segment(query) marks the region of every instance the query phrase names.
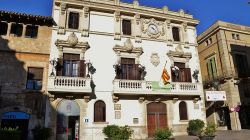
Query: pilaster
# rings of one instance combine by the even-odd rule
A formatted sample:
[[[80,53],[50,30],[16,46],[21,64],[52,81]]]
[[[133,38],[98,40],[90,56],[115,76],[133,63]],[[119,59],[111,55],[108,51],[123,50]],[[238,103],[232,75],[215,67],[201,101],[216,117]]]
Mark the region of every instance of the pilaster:
[[[115,11],[114,13],[115,27],[114,31],[115,31],[114,35],[114,39],[116,40],[120,40],[121,38],[121,20],[120,11]]]
[[[90,19],[89,12],[89,7],[84,7],[82,13],[81,15],[80,13],[80,24],[81,22],[80,26],[80,30],[82,31],[81,35],[85,37],[88,37],[89,35],[89,17]]]
[[[60,6],[60,12],[59,21],[58,30],[58,34],[65,34],[65,28],[66,22],[67,8],[67,4],[66,3],[62,3]]]
[[[134,19],[134,26],[132,27],[135,27],[131,29],[134,29],[135,33],[134,31],[135,38],[135,42],[140,43],[142,42],[141,37],[141,27],[140,29],[141,25],[140,18],[140,14],[135,14]]]
[[[172,33],[171,22],[168,18],[167,20],[166,18],[165,23],[166,28],[167,26],[166,31],[166,38],[167,46],[173,46],[173,40]]]

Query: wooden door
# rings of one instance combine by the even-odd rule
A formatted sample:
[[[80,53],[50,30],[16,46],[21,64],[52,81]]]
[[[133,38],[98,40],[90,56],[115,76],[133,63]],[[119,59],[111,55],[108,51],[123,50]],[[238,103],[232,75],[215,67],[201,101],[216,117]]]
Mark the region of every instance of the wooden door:
[[[166,104],[162,103],[149,103],[147,106],[147,121],[148,133],[148,137],[153,137],[155,132],[155,130],[165,128],[167,127],[167,115]]]

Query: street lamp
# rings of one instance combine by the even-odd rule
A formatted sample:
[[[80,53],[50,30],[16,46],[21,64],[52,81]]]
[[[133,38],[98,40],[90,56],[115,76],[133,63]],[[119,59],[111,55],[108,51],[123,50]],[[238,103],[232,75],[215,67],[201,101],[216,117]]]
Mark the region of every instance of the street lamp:
[[[89,60],[86,64],[88,69],[87,77],[90,78],[90,74],[93,75],[96,71],[96,69],[95,69],[90,61]]]

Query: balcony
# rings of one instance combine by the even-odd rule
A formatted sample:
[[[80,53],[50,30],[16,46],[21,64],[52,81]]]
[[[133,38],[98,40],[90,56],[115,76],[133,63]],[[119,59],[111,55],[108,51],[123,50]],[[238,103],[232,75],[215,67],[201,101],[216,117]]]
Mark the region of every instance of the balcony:
[[[90,84],[91,80],[90,78],[75,77],[57,76],[55,77],[49,77],[48,82],[48,91],[54,93],[71,93],[76,94],[91,93],[92,91]]]
[[[168,90],[164,90],[158,89],[160,90],[154,90],[152,87],[152,83],[154,83],[150,81],[136,80],[129,80],[115,79],[113,82],[114,87],[113,90],[114,94],[127,95],[188,95],[200,95],[202,92],[202,84],[198,83],[194,83],[178,82],[173,82],[171,83],[172,87]]]

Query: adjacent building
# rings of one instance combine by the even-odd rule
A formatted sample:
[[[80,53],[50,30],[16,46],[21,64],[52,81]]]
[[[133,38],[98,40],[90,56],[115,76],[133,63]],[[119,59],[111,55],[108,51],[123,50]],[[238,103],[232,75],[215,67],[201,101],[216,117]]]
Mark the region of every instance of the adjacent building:
[[[175,135],[186,133],[186,128],[189,120],[194,119],[201,119],[205,121],[205,105],[203,101],[203,92],[199,61],[196,38],[196,30],[195,26],[200,22],[192,17],[193,16],[184,12],[184,10],[174,11],[170,11],[165,5],[162,9],[150,7],[141,6],[137,0],[134,0],[132,4],[122,2],[118,0],[85,0],[81,1],[73,0],[55,0],[52,14],[55,24],[52,29],[52,34],[48,83],[48,89],[49,99],[46,105],[46,116],[45,125],[53,129],[53,139],[63,140],[79,138],[80,139],[94,139],[99,140],[104,138],[102,131],[103,127],[113,124],[120,125],[128,125],[134,130],[133,139],[141,139],[153,136],[155,129],[168,127],[174,130]],[[163,73],[165,76],[165,82],[169,81],[168,85],[161,84]]]
[[[47,82],[47,74],[49,62],[50,45],[51,35],[51,28],[53,21],[51,17],[45,17],[5,11],[0,11],[0,74],[1,72],[0,81],[0,122],[1,128],[10,127],[18,127],[21,131],[21,136],[22,140],[31,139],[32,135],[31,130],[38,125],[42,126],[44,125],[45,105]]]
[[[198,37],[198,49],[200,61],[203,83],[205,91],[212,91],[221,94],[220,92],[226,92],[226,101],[206,102],[207,121],[214,122],[220,126],[226,126],[227,129],[238,130],[242,129],[250,128],[250,83],[250,56],[249,58],[250,50],[250,27],[245,26],[221,21],[218,21],[210,27],[200,35]]]

